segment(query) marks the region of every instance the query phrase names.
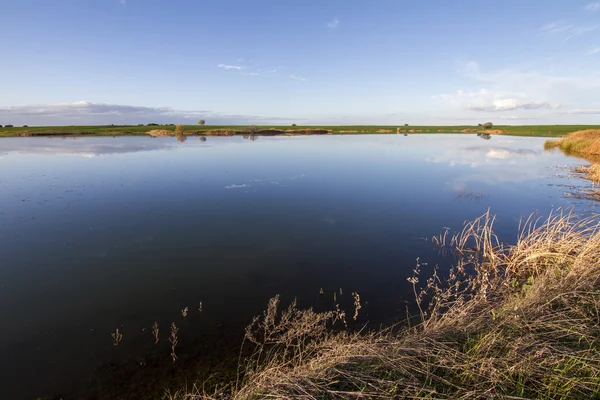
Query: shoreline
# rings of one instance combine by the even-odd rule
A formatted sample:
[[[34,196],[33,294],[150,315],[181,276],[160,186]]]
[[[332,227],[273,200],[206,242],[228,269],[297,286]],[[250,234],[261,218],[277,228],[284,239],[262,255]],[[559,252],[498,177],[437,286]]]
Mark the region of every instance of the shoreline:
[[[325,135],[402,134],[481,134],[515,136],[544,137],[560,137],[575,131],[587,129],[600,129],[600,126],[576,125],[496,126],[491,129],[484,129],[474,126],[345,126],[211,126],[183,125],[184,136],[292,136]],[[95,137],[118,136],[175,136],[176,125],[137,125],[81,126],[0,127],[0,137]]]

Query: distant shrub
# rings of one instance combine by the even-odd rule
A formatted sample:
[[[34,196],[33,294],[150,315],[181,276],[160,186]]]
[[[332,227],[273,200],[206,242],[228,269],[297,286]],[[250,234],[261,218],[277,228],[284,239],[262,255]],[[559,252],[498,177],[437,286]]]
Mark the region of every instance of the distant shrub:
[[[3,127],[7,128],[13,128],[14,126],[10,124],[8,124]]]
[[[159,124],[155,123],[148,123],[147,126],[159,126]]]
[[[198,124],[201,125],[205,125],[205,121],[206,120],[202,119],[198,121]]]
[[[28,125],[23,125],[23,128],[28,128]]]
[[[492,129],[493,127],[493,123],[491,122],[487,122],[483,124],[479,124],[480,127],[484,129]]]
[[[145,126],[143,124],[139,124],[136,126]]]
[[[292,127],[296,127],[298,125],[296,124],[292,124]]]
[[[181,125],[177,125],[175,129],[175,135],[178,136],[183,136],[185,132],[185,130],[184,126],[180,124]]]

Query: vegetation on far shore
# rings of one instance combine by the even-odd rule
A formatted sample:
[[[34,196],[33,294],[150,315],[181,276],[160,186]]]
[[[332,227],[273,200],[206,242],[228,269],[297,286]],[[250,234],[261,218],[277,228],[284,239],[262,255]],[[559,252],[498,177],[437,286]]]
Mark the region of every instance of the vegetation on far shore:
[[[503,125],[491,126],[489,122],[475,126],[410,126],[406,125],[396,126],[378,126],[374,125],[356,126],[298,126],[294,124],[287,126],[229,126],[197,124],[199,125],[183,125],[186,135],[224,136],[253,134],[260,135],[331,134],[386,134],[409,133],[482,133],[524,136],[557,137],[576,131],[587,129],[600,129],[600,126],[566,125],[535,125],[513,126]],[[51,126],[37,127],[33,126],[17,127],[0,127],[0,137],[29,136],[70,136],[74,135],[87,136],[147,135],[152,131],[160,130],[165,134],[175,135],[176,126],[172,124],[162,125],[151,123],[150,124],[132,125],[88,126]]]
[[[522,225],[517,243],[513,245],[502,244],[493,232],[494,218],[488,213],[466,225],[461,233],[451,238],[443,235],[433,240],[440,248],[453,253],[458,261],[445,280],[434,270],[425,281],[419,277],[425,267],[417,264],[414,276],[408,280],[414,285],[419,314],[412,322],[377,331],[356,332],[346,328],[353,314],[347,315],[337,307],[328,313],[297,309],[295,304],[280,310],[278,297],[272,299],[263,315],[255,319],[246,331],[243,348],[251,352],[240,352],[238,380],[215,388],[201,383],[164,396],[169,400],[218,399],[494,399],[600,399],[600,223],[596,217],[583,219],[568,213],[560,213],[540,222],[531,218]],[[360,297],[355,304],[355,313],[360,311]]]

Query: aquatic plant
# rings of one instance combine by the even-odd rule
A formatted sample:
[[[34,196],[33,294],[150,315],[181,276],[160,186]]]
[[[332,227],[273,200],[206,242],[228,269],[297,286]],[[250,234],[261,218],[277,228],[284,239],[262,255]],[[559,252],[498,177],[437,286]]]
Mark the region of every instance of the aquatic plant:
[[[176,347],[178,343],[178,333],[179,329],[177,328],[175,323],[173,322],[171,325],[171,333],[169,337],[169,341],[171,344],[171,351],[170,355],[174,363],[177,359],[178,358],[175,351]]]
[[[159,327],[157,322],[155,321],[152,328],[152,333],[155,339],[154,343],[157,344],[159,343]]]
[[[120,343],[123,337],[123,336],[118,329],[118,327],[114,333],[111,333],[111,335],[113,339],[113,345],[116,346]]]

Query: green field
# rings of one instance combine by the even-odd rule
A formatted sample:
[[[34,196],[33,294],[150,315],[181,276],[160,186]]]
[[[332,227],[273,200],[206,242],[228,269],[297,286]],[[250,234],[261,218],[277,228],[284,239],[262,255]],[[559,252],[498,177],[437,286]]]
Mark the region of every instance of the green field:
[[[174,131],[175,125],[146,126],[132,125],[111,125],[107,126],[40,126],[0,128],[0,137],[31,136],[51,136],[74,135],[106,136],[123,135],[144,135],[151,130],[156,129]],[[271,129],[284,130],[322,129],[331,130],[333,134],[361,134],[396,133],[398,128],[409,133],[460,133],[467,130],[476,131],[481,129],[476,126],[376,126],[372,125],[358,126],[290,126],[263,125],[255,127],[260,130]],[[600,129],[600,125],[531,125],[517,126],[499,125],[492,128],[498,130],[507,135],[524,136],[557,137],[572,132],[585,129]],[[236,131],[236,133],[247,132],[251,134],[248,126],[184,125],[187,134],[210,134],[210,130],[227,130]]]

